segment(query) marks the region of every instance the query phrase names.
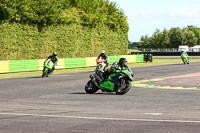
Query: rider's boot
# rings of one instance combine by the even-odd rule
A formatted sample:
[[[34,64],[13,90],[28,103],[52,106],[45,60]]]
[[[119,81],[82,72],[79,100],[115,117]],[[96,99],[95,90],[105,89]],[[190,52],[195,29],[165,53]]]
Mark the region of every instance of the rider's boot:
[[[43,78],[45,76],[44,72],[45,74],[45,69],[43,69],[43,73],[42,76]]]

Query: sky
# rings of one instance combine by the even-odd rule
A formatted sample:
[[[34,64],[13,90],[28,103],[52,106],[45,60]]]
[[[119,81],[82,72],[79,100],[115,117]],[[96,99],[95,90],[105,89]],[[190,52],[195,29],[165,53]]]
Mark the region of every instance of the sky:
[[[199,27],[200,27],[200,0],[112,0],[110,1],[117,2],[118,9],[122,9],[125,14],[128,18],[129,30],[128,35],[129,41],[133,42],[137,42],[140,41],[141,36],[145,35],[152,36],[153,33],[158,29],[162,31],[165,27],[168,30],[173,27],[178,27],[183,28],[188,26],[189,25],[193,25]]]

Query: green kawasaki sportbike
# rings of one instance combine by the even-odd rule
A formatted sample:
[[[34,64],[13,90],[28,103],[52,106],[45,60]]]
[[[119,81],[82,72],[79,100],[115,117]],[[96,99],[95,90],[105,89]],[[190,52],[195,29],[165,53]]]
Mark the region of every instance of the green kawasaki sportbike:
[[[86,85],[85,87],[85,91],[90,94],[92,94],[100,90],[108,92],[115,92],[117,94],[122,95],[126,93],[130,90],[131,86],[131,81],[133,81],[134,77],[132,70],[128,68],[129,69],[122,70],[118,70],[114,69],[114,71],[112,67],[111,66],[111,70],[112,72],[104,79],[102,81],[100,77],[96,72],[91,75],[90,74],[90,79]]]
[[[47,62],[47,60],[44,65],[44,67],[42,77],[48,77],[52,72],[52,71],[54,64],[52,61]]]
[[[182,56],[181,54],[181,58],[184,64],[189,64],[189,60],[187,56],[185,55],[187,54],[183,54]]]

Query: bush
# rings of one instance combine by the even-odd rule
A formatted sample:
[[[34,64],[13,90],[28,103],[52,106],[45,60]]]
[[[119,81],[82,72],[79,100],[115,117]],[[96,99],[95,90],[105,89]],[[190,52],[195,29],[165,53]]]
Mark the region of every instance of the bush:
[[[31,59],[36,59],[45,58],[54,51],[57,51],[60,58],[83,57],[87,57],[96,56],[100,53],[103,48],[108,55],[113,55],[126,54],[128,47],[128,38],[127,34],[122,31],[115,32],[109,29],[108,27],[99,25],[95,28],[84,27],[80,25],[72,24],[74,25],[65,25],[49,26],[44,28],[42,32],[38,32],[36,26],[23,25],[15,23],[5,23],[0,25],[0,47],[1,47],[0,51],[1,53],[0,60],[8,60]]]
[[[117,7],[116,3],[105,0],[2,0],[0,3],[0,38],[1,53],[0,60],[34,59],[45,58],[54,51],[57,51],[60,58],[75,57],[97,56],[103,48],[109,55],[126,54],[128,46],[128,28],[127,19],[123,12]]]

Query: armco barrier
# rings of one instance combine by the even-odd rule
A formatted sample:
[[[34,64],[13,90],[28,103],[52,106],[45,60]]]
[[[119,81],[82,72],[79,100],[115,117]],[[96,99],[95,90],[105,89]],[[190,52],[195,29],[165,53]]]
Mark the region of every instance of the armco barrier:
[[[56,67],[56,69],[64,69],[65,67],[65,59],[63,57],[61,60],[60,58]],[[43,67],[43,66],[42,65],[42,67]]]
[[[91,66],[95,66],[96,64],[96,57],[87,57],[86,60],[86,67]]]
[[[128,63],[135,62],[136,62],[136,55],[123,55],[120,57],[123,57],[127,59]]]
[[[9,72],[9,61],[0,61],[0,73],[2,73]]]
[[[44,59],[40,59],[38,60],[18,60],[4,61],[0,61],[0,73],[17,72],[28,71],[43,70]],[[56,69],[71,68],[83,67],[96,66],[96,57],[89,57],[85,58],[65,58],[59,59]],[[127,58],[128,62],[129,63],[140,62],[144,62],[144,55],[124,55],[120,56],[109,56],[109,64],[111,64],[114,62],[118,62],[121,57],[123,57]]]
[[[109,63],[109,64],[113,64],[114,62],[119,61],[120,57],[121,56],[110,56],[108,57]],[[95,63],[95,65],[96,65],[96,64]]]
[[[66,58],[65,61],[65,68],[73,68],[82,67],[86,67],[86,58]]]
[[[144,62],[144,54],[140,54],[142,55],[136,55],[136,62]]]
[[[39,70],[39,61],[37,60],[13,60],[9,62],[9,72],[13,72],[28,71]]]
[[[43,70],[44,63],[45,59],[39,59],[39,70]]]

